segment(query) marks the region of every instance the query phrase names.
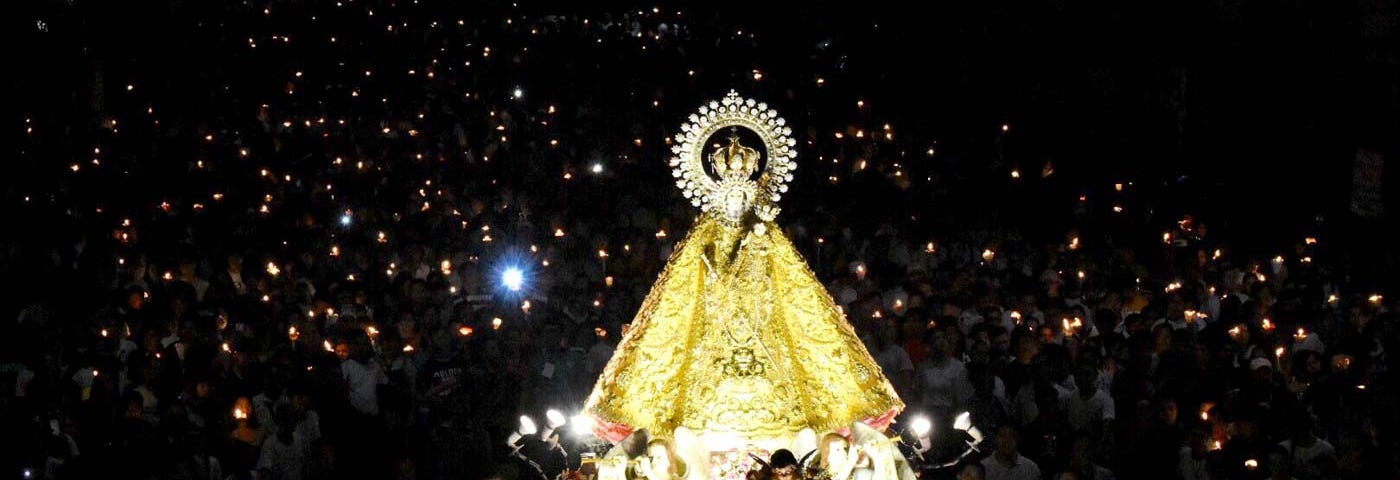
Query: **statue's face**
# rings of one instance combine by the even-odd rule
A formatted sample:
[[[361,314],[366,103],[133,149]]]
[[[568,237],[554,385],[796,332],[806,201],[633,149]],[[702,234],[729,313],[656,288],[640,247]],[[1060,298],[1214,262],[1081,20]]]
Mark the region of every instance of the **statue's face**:
[[[747,205],[747,201],[746,194],[740,190],[732,190],[725,195],[724,204],[724,212],[727,217],[732,220],[737,220],[742,217]]]

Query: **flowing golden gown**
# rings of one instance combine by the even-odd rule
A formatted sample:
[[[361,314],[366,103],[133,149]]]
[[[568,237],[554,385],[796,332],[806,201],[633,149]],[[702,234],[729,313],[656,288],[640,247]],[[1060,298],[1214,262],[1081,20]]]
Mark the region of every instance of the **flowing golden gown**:
[[[588,398],[586,413],[610,428],[647,429],[654,435],[666,436],[682,425],[696,432],[712,450],[767,444],[782,445],[804,427],[821,432],[850,426],[853,421],[881,418],[885,422],[904,407],[891,385],[824,288],[780,229],[770,221],[733,226],[706,212],[677,247]]]

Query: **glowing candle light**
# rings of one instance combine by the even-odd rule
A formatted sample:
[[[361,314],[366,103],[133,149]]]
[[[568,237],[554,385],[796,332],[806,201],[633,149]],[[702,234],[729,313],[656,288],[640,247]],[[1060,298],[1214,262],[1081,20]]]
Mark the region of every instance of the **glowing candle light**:
[[[468,326],[462,326],[458,328],[458,334],[464,337],[472,335],[474,333],[474,329]]]
[[[989,248],[982,251],[982,257],[984,261],[989,262],[993,261],[997,252]]]

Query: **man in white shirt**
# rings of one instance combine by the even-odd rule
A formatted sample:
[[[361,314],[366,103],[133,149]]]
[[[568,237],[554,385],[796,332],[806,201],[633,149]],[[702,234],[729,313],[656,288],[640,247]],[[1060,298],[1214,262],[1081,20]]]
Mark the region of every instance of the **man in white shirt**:
[[[338,357],[342,360],[341,369],[342,374],[347,384],[350,404],[360,413],[369,416],[376,416],[379,412],[377,393],[377,387],[388,383],[387,376],[377,362],[372,358],[363,363],[351,357],[349,344],[341,343],[336,346],[335,350]]]
[[[973,395],[973,389],[965,365],[951,355],[952,351],[945,333],[940,330],[935,330],[928,335],[929,357],[920,367],[918,379],[922,405],[927,411],[947,413],[963,407]]]
[[[982,461],[982,465],[985,470],[985,479],[990,480],[1040,480],[1041,476],[1040,470],[1034,462],[1019,454],[1018,447],[1019,432],[1013,427],[1009,425],[1004,425],[998,428],[996,443],[996,450],[993,454]]]
[[[912,361],[907,353],[897,340],[898,332],[895,326],[891,324],[881,328],[877,334],[875,360],[885,374],[892,382],[898,393],[903,397],[908,398],[914,370]]]
[[[1287,459],[1291,461],[1291,469],[1298,479],[1309,480],[1323,478],[1324,468],[1328,463],[1335,461],[1335,449],[1329,442],[1314,435],[1312,431],[1312,422],[1308,418],[1295,422],[1289,439],[1278,444],[1288,455]]]

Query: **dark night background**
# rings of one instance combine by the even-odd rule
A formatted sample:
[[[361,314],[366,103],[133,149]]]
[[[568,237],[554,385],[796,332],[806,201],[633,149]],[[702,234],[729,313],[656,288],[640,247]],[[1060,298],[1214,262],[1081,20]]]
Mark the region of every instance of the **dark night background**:
[[[1196,212],[1243,239],[1326,227],[1373,240],[1381,231],[1378,223],[1352,223],[1346,214],[1352,161],[1360,147],[1395,156],[1400,122],[1400,51],[1397,47],[1397,7],[1394,2],[1214,1],[1204,2],[936,2],[914,6],[843,3],[753,6],[743,2],[705,2],[686,12],[708,30],[752,28],[757,41],[696,42],[681,56],[639,53],[610,69],[568,79],[603,91],[599,103],[657,94],[678,110],[733,87],[769,98],[786,110],[805,110],[822,124],[837,124],[855,113],[850,98],[866,99],[878,120],[897,124],[902,135],[940,144],[940,159],[961,169],[1010,168],[1037,170],[1048,161],[1066,181],[1055,188],[1086,193],[1102,192],[1111,182],[1130,181],[1159,193],[1162,213]],[[51,181],[53,170],[92,138],[91,127],[104,112],[133,107],[116,98],[129,78],[157,96],[166,124],[198,124],[210,104],[244,103],[281,85],[255,72],[271,66],[313,68],[323,59],[304,41],[285,58],[269,59],[227,50],[249,32],[274,32],[291,24],[260,19],[252,3],[204,2],[40,2],[19,3],[8,86],[15,112],[42,123],[63,122],[64,130],[47,132],[45,148],[25,147],[11,160],[7,197]],[[584,9],[570,2],[533,3],[427,2],[396,7],[412,18],[549,13],[602,13],[610,9]],[[998,192],[971,188],[953,192],[940,207],[962,209],[1007,200]],[[569,58],[570,65],[531,65],[528,72],[549,75],[586,69],[587,56]],[[808,88],[814,74],[834,77],[825,95],[793,97],[792,90]],[[406,63],[425,52],[382,50],[385,64]],[[348,18],[296,28],[308,31],[352,28]],[[681,65],[702,70],[700,77],[685,79],[676,74]],[[658,79],[648,85],[615,81],[620,77]],[[1013,136],[995,135],[1000,124],[1011,123]],[[672,127],[679,115],[650,117]],[[756,67],[768,76],[760,83],[749,78]],[[11,127],[5,135],[17,141],[23,129]],[[36,31],[35,20],[46,22],[48,31]]]

